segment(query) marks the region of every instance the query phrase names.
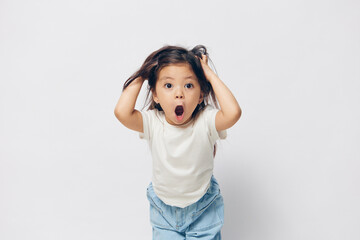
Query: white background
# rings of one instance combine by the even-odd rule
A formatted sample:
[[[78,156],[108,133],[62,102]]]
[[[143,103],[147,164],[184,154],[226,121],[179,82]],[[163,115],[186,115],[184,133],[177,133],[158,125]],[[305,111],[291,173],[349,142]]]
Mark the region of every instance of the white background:
[[[225,202],[225,222],[222,233],[223,239],[264,240],[356,240],[360,239],[360,176],[360,107],[360,2],[355,0],[257,1],[111,1],[107,0],[30,1],[0,0],[0,239],[9,240],[152,239],[146,188],[151,179],[151,157],[146,141],[140,140],[137,133],[127,129],[118,122],[113,112],[125,80],[136,71],[151,52],[167,44],[178,44],[190,49],[199,43],[207,46],[219,76],[233,92],[243,111],[242,117],[235,126],[228,130],[228,138],[220,142],[215,162],[215,176],[219,182]],[[137,105],[141,109],[144,94],[143,90]]]

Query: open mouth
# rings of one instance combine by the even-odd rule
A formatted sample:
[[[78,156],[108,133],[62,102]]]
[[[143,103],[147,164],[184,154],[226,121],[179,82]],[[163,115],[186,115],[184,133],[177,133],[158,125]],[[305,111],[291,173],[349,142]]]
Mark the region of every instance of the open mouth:
[[[181,121],[182,120],[184,116],[183,113],[184,115],[184,110],[183,106],[179,105],[177,107],[176,105],[175,112],[177,120]]]

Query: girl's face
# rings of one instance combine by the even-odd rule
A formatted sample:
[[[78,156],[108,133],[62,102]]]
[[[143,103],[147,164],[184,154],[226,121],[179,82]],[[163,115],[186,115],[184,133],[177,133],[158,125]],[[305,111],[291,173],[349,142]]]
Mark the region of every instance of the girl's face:
[[[196,76],[188,63],[180,63],[178,64],[174,64],[164,67],[160,70],[153,94],[153,98],[155,102],[160,104],[165,114],[165,117],[168,123],[174,125],[181,125],[190,121],[193,113],[197,105],[201,103],[203,99],[203,94]]]

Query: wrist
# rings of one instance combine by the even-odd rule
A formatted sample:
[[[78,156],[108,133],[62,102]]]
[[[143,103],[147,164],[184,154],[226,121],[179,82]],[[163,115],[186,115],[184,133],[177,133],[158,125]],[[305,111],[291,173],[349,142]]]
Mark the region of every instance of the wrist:
[[[208,68],[207,70],[204,70],[205,76],[210,83],[213,79],[218,77],[214,72],[212,69]]]
[[[142,84],[144,81],[144,79],[140,76],[135,79],[134,80],[135,83]]]

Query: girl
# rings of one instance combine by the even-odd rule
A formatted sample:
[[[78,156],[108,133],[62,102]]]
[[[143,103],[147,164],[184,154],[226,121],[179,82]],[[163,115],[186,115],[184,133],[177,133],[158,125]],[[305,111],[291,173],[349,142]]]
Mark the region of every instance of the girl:
[[[221,239],[220,231],[223,225],[224,213],[224,206],[218,183],[213,174],[213,160],[216,140],[226,138],[226,130],[234,125],[241,116],[241,110],[234,96],[207,64],[208,54],[205,46],[199,45],[190,50],[176,46],[165,46],[149,55],[139,70],[132,75],[124,84],[123,90],[114,112],[119,121],[127,127],[139,132],[140,138],[147,140],[151,150],[153,162],[152,180],[147,189],[147,195],[150,205],[150,219],[153,231],[153,239],[160,240],[201,239]],[[148,80],[148,88],[147,99],[150,104],[148,111],[139,111],[134,108],[140,90],[145,80]],[[220,110],[216,108],[218,99]]]

